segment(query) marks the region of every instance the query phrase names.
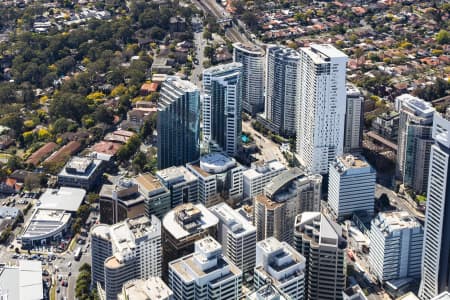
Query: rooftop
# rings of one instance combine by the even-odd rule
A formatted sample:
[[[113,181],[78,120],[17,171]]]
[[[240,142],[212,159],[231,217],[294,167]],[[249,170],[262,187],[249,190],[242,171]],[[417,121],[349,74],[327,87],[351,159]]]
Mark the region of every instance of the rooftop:
[[[265,192],[268,197],[273,197],[278,191],[297,178],[304,175],[304,172],[299,168],[292,168],[282,172],[282,173],[272,179],[270,183],[265,187]]]
[[[223,173],[236,166],[237,164],[234,158],[232,158],[224,154],[220,153],[211,153],[201,157],[199,163],[194,163],[188,164],[201,175],[205,177],[209,176],[213,174],[218,174]]]
[[[22,238],[29,239],[38,239],[52,236],[56,233],[60,232],[68,223],[71,217],[70,213],[66,213],[64,210],[37,209],[32,216],[22,235]]]
[[[260,47],[254,44],[246,43],[235,43],[234,42],[233,47],[245,52],[253,54],[253,55],[264,56],[264,50]]]
[[[172,297],[173,293],[163,281],[158,277],[151,277],[146,280],[142,279],[134,280],[128,282],[123,285],[123,293],[118,295],[118,300],[126,300],[130,299],[135,300],[166,300]]]
[[[273,171],[283,170],[286,168],[285,167],[282,163],[277,160],[274,160],[262,163],[257,163],[253,164],[251,168],[246,170],[243,172],[243,176],[250,179],[253,179]]]
[[[210,74],[212,75],[216,73],[219,73],[232,70],[237,70],[237,68],[242,68],[242,64],[238,62],[231,62],[233,63],[222,64],[214,66],[208,68],[203,71],[203,74]]]
[[[380,213],[373,219],[372,224],[380,229],[380,231],[387,235],[399,230],[415,228],[421,228],[420,223],[411,215],[405,211],[394,211],[390,212],[384,212]]]
[[[200,280],[214,273],[217,275],[209,279],[210,284],[216,283],[231,276],[242,276],[242,271],[238,268],[227,258],[222,255],[222,248],[220,244],[211,237],[207,237],[201,240],[200,240],[195,243],[195,252],[179,259],[173,261],[169,263],[169,267],[185,282],[190,282]]]
[[[156,172],[156,175],[161,179],[168,185],[177,184],[175,183],[184,182],[192,182],[197,180],[197,177],[189,171],[186,167],[182,166],[173,166]]]
[[[319,212],[304,212],[296,217],[294,226],[297,233],[305,234],[307,228],[309,232],[306,235],[311,238],[311,233],[318,236],[318,243],[321,245],[326,245],[333,246],[341,248],[346,246],[346,242],[342,234],[342,227],[336,223],[327,218],[326,216]]]
[[[182,239],[198,232],[207,230],[211,227],[217,226],[219,219],[202,204],[195,204],[187,203],[178,206],[167,213],[164,217],[162,222],[165,229],[167,231],[176,239]]]
[[[43,293],[42,270],[41,262],[39,261],[20,260],[18,266],[7,266],[0,268],[0,298],[11,300],[38,300],[43,299]],[[7,296],[4,298],[1,296]]]
[[[141,174],[134,179],[135,182],[140,186],[148,191],[151,191],[159,189],[163,187],[163,186],[159,180],[153,175],[149,173],[145,173],[147,174]]]
[[[92,234],[100,237],[106,240],[110,240],[113,245],[115,250],[114,256],[119,264],[122,259],[122,253],[129,252],[136,247],[136,240],[146,236],[153,238],[161,235],[161,225],[159,219],[154,216],[150,219],[145,216],[139,216],[134,218],[124,220],[124,221],[111,225],[100,224],[96,225],[92,228]],[[116,261],[111,260],[110,263],[113,268]]]
[[[163,82],[163,87],[165,87],[171,85],[176,88],[184,92],[199,92],[199,90],[197,86],[191,82],[186,80],[183,80],[176,76],[168,76],[164,83]]]
[[[76,212],[84,199],[86,194],[86,190],[78,188],[62,187],[58,189],[48,189],[43,193],[39,199],[41,203],[40,208],[43,209],[62,210],[70,212]]]
[[[359,155],[345,154],[336,158],[336,162],[333,165],[334,168],[338,170],[339,173],[343,173],[347,171],[348,170],[363,169],[367,169],[367,168],[371,169],[371,167],[363,157]]]
[[[98,167],[101,164],[102,160],[85,157],[73,157],[66,165],[57,176],[73,176],[89,178],[94,172]]]
[[[229,205],[224,202],[211,207],[208,209],[217,216],[223,224],[227,226],[234,234],[239,235],[243,235],[251,233],[256,231],[256,228],[243,216],[237,211],[232,209]]]

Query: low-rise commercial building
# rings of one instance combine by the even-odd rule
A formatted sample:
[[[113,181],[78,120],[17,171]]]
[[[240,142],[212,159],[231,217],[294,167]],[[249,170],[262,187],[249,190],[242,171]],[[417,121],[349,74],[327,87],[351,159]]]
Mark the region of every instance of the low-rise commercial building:
[[[89,158],[85,157],[73,157],[66,165],[61,171],[58,175],[58,183],[62,186],[76,187],[83,188],[89,191],[94,185],[98,184],[102,173],[102,160]]]
[[[70,229],[71,214],[62,210],[38,209],[34,211],[34,212],[28,224],[25,225],[25,229],[20,237],[22,242],[22,246],[26,248],[29,247],[47,245],[62,238]]]
[[[44,299],[44,290],[42,276],[42,266],[40,261],[20,260],[17,266],[4,266],[0,267],[0,299],[11,300],[39,300]]]
[[[48,189],[40,196],[39,200],[40,204],[39,207],[40,209],[59,210],[63,210],[72,214],[76,212],[82,203],[85,198],[86,194],[86,190],[79,188],[61,187],[58,189]]]

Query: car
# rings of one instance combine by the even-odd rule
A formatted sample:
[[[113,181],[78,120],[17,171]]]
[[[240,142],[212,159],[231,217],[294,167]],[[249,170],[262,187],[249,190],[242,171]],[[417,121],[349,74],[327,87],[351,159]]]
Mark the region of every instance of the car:
[[[197,65],[199,64],[199,60],[198,59],[194,59],[194,64]]]
[[[9,244],[9,249],[13,249],[14,247],[14,245],[12,243],[10,246]]]
[[[70,272],[69,271],[68,276],[71,276],[73,274]]]
[[[56,291],[58,293],[60,293],[60,288],[58,287]]]
[[[43,276],[49,276],[49,272],[47,270],[43,270],[42,273]]]

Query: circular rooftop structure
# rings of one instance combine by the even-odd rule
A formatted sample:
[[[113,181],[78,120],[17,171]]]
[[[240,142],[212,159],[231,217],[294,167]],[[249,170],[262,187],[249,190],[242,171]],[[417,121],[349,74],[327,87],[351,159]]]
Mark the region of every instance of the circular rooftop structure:
[[[200,168],[209,173],[216,174],[225,172],[231,168],[235,167],[236,165],[236,161],[232,158],[225,155],[221,153],[211,153],[200,158]]]

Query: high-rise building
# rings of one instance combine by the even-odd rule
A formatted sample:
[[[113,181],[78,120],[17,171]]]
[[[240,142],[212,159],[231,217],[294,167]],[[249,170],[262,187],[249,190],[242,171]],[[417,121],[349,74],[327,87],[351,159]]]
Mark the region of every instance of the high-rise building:
[[[412,278],[419,279],[421,274],[421,263],[423,240],[423,229],[416,219],[407,212],[403,211],[397,211],[393,212],[379,213],[372,221],[369,235],[370,239],[370,246],[369,263],[373,272],[381,283],[382,282],[404,278]]]
[[[128,178],[120,177],[115,184],[104,184],[99,192],[100,214],[100,219],[101,223],[110,224],[114,224],[122,221],[128,218],[133,218],[142,214],[145,208],[145,198],[138,190],[138,185]]]
[[[224,200],[228,200],[233,203],[239,202],[243,196],[243,177],[242,175],[245,168],[238,163],[237,163],[235,159],[222,153],[210,153],[199,158],[201,159],[186,165],[190,172],[195,175],[198,179],[199,197],[198,201],[207,207],[212,206],[221,202]]]
[[[300,54],[295,50],[282,46],[278,46],[272,45],[267,48],[266,59],[266,89],[265,118],[270,124],[273,130],[284,136],[294,136],[296,132],[296,107],[299,99],[298,86],[301,82],[299,77],[300,63]]]
[[[346,288],[343,292],[343,300],[368,300],[364,293],[364,292],[359,285],[354,285],[354,286]],[[399,298],[396,299],[399,300]]]
[[[286,170],[285,166],[277,160],[273,160],[265,162],[259,162],[253,163],[251,167],[243,172],[243,187],[244,199],[251,199],[255,196],[259,194],[263,193],[264,188],[275,176],[279,175],[282,171]]]
[[[424,235],[424,241],[422,261],[422,278],[419,295],[420,299],[427,300],[432,298],[440,293],[449,291],[450,285],[450,188],[449,179],[450,181],[450,122],[437,113],[435,113],[434,118],[432,136],[435,141],[431,148],[430,167],[428,182],[428,192],[427,199]]]
[[[297,214],[306,211],[320,211],[321,186],[322,178],[320,175],[306,175],[298,168],[293,168],[282,172],[271,180],[264,190],[264,194],[260,194],[254,197],[254,221],[257,231],[257,240],[259,241],[272,236],[281,241],[292,243],[294,221]]]
[[[396,97],[396,106],[400,114],[398,137],[397,166],[397,174],[402,180],[405,186],[414,189],[416,193],[421,194],[426,192],[428,183],[429,163],[431,146],[433,145],[432,132],[433,117],[435,110],[430,103],[416,97],[406,94]]]
[[[173,166],[166,169],[160,170],[156,172],[156,175],[162,184],[169,190],[170,194],[170,203],[171,209],[181,204],[186,203],[196,203],[198,200],[198,180],[196,176],[189,171],[186,167],[182,166],[177,167]]]
[[[256,228],[243,216],[239,212],[234,210],[227,203],[221,203],[209,208],[209,209],[219,220],[217,239],[222,245],[224,255],[230,259],[235,265],[244,272],[252,272],[255,265],[255,260]]]
[[[301,48],[300,55],[300,71],[296,81],[299,85],[299,98],[296,115],[298,119],[297,123],[297,151],[301,162],[310,173],[328,174],[328,166],[335,158],[343,153],[346,106],[346,65],[348,57],[331,45],[324,44]]]
[[[362,135],[364,124],[364,98],[362,94],[356,86],[347,82],[346,87],[346,109],[345,120],[344,143],[344,153],[357,152],[361,150],[362,142]]]
[[[173,166],[179,166],[198,159],[200,155],[200,93],[198,88],[192,83],[171,75],[162,85],[158,107],[157,124],[158,140],[157,138],[158,158],[158,169],[164,169]]]
[[[141,279],[129,281],[123,285],[122,292],[118,296],[118,300],[173,300],[173,293],[163,281],[158,277],[151,277],[145,280]]]
[[[241,89],[242,83],[242,63],[230,63],[228,64],[214,66],[204,70],[202,79],[204,96],[203,101],[203,139],[210,149],[216,151],[223,151],[231,156],[235,156],[240,148],[242,131],[242,93]]]
[[[144,216],[140,216],[132,219],[128,219],[122,222],[112,225],[99,224],[94,226],[91,231],[92,241],[91,251],[92,257],[92,284],[103,289],[107,299],[117,299],[117,294],[121,292],[123,283],[133,279],[146,279],[152,276],[161,276],[161,224],[158,218],[154,216],[150,219]]]
[[[194,250],[194,242],[207,236],[216,237],[219,219],[206,208],[206,207],[200,204],[185,203],[173,209],[166,214],[162,221],[163,229],[162,235],[163,245],[163,279],[167,279],[168,274],[167,271],[168,263],[182,256],[192,253]]]
[[[298,300],[305,299],[304,295],[305,289],[305,258],[286,242],[279,242],[275,237],[271,237],[256,243],[256,265],[254,271],[254,286],[257,291],[269,282],[293,300]]]
[[[141,174],[134,179],[134,180],[138,187],[140,193],[144,196],[145,200],[145,214],[148,218],[149,216],[154,215],[160,219],[162,219],[167,212],[171,209],[171,194],[169,190],[163,185],[159,179],[150,173]]]
[[[375,190],[376,172],[362,156],[358,155],[346,154],[338,157],[330,166],[329,176],[328,203],[334,218],[341,220],[352,216],[353,213],[359,213],[373,215],[375,203]]]
[[[264,50],[257,46],[250,44],[234,43],[233,46],[234,49],[233,54],[233,58],[234,62],[238,62],[243,65],[242,72],[242,109],[253,116],[264,110],[264,67],[265,61],[264,54]]]
[[[296,217],[294,237],[294,243],[296,250],[306,258],[306,268],[305,293],[306,299],[313,300],[339,300],[343,299],[343,291],[345,287],[346,277],[345,259],[347,243],[342,234],[342,228],[336,223],[332,221],[319,212],[305,212]]]
[[[173,290],[175,300],[200,300],[219,299],[240,300],[242,291],[242,271],[227,258],[222,252],[222,246],[210,236],[195,242],[195,252],[188,255],[170,262],[169,265],[169,287]]]

